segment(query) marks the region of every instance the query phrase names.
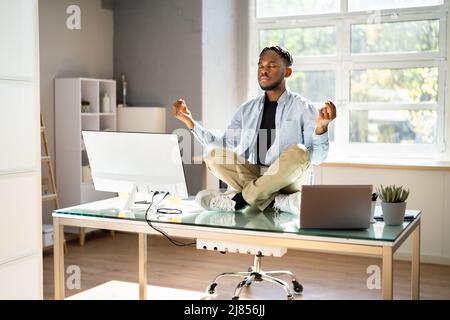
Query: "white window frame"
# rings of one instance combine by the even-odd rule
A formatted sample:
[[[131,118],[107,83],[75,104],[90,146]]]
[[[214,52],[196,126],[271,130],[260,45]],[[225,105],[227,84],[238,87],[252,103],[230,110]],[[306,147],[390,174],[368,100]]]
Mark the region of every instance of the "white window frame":
[[[259,54],[259,35],[261,30],[268,29],[279,29],[303,27],[336,26],[336,56],[294,57],[293,71],[336,71],[335,99],[338,109],[338,119],[335,123],[335,141],[330,144],[330,156],[344,157],[349,156],[396,158],[443,158],[449,146],[446,146],[447,136],[450,132],[447,123],[449,116],[448,108],[447,41],[450,35],[448,29],[449,4],[450,0],[444,0],[443,6],[436,6],[400,9],[378,10],[377,22],[393,22],[392,15],[396,17],[395,22],[439,19],[439,51],[435,52],[409,53],[351,54],[351,25],[367,23],[368,18],[375,12],[347,12],[348,0],[341,0],[341,14],[331,14],[313,15],[267,18],[256,18],[256,0],[250,0],[249,59],[251,64],[248,85],[251,95],[258,94],[259,88],[255,79]],[[351,70],[375,68],[407,68],[410,67],[438,67],[438,95],[436,103],[408,103],[400,104],[373,103],[355,104],[350,102],[350,74]],[[418,144],[356,143],[349,143],[349,114],[351,110],[367,110],[376,106],[384,110],[429,109],[437,110],[436,144]]]

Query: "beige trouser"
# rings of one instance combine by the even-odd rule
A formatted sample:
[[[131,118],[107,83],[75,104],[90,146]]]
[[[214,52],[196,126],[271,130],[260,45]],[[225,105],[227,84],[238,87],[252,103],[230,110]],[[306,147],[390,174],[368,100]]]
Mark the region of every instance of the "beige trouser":
[[[279,157],[268,169],[265,173],[261,175],[259,166],[251,163],[231,151],[223,149],[213,149],[204,160],[209,170],[219,179],[226,183],[235,190],[242,193],[244,199],[251,205],[257,206],[261,210],[266,209],[279,193],[290,194],[299,191],[302,185],[309,184],[311,175],[311,168],[309,152],[303,145],[291,145],[281,153]]]

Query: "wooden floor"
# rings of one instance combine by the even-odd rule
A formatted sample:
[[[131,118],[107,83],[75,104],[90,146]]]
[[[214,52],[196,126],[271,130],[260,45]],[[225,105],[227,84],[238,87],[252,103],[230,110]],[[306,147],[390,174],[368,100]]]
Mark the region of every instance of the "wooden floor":
[[[382,265],[379,259],[297,251],[290,250],[283,258],[263,257],[262,266],[263,270],[291,270],[304,286],[304,294],[295,299],[381,299],[381,290],[369,290],[366,283],[369,276],[366,272],[368,265]],[[253,256],[247,255],[201,251],[191,247],[176,247],[160,236],[148,236],[148,285],[176,289],[202,292],[217,274],[226,271],[245,271],[253,262]],[[84,247],[80,247],[77,241],[68,242],[68,253],[65,258],[65,266],[76,265],[81,269],[81,290],[66,290],[66,296],[70,296],[113,280],[137,283],[138,279],[137,235],[121,233],[112,236],[108,233],[100,231],[88,236]],[[421,264],[421,299],[450,299],[450,266]],[[394,299],[410,299],[410,264],[406,262],[394,262]],[[287,299],[281,287],[264,282],[254,284],[243,292],[242,297],[252,299]],[[44,299],[53,299],[53,255],[51,250],[44,252]],[[237,277],[220,280],[217,288],[220,299],[230,299],[238,281]]]

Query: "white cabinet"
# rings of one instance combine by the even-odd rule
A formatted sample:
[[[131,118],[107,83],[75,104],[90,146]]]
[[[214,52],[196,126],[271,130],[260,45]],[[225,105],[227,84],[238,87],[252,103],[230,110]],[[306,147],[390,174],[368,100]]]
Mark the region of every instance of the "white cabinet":
[[[57,190],[61,206],[66,207],[103,199],[115,196],[115,194],[95,191],[90,172],[87,154],[82,139],[82,130],[106,131],[116,131],[117,127],[116,104],[116,81],[108,80],[81,78],[64,78],[55,80],[55,112],[56,174]],[[110,106],[107,113],[102,112],[102,98],[106,92],[109,97]]]
[[[0,35],[1,42],[0,59],[0,78],[4,79],[25,80],[33,82],[37,73],[36,67],[37,47],[36,45],[37,35],[36,21],[37,17],[35,0],[16,0],[12,1],[8,0],[0,0]]]
[[[11,174],[12,173],[26,172],[40,169],[39,164],[40,159],[36,155],[37,146],[35,134],[39,129],[37,121],[39,114],[36,98],[35,84],[31,82],[0,80],[0,96],[2,100],[0,123],[0,150],[2,150],[2,156],[0,156],[0,174],[5,173]]]
[[[0,300],[13,299],[43,299],[41,226],[42,221],[41,202],[41,194],[39,108],[38,22],[38,0],[0,0],[0,130],[0,202],[2,206],[0,213]]]
[[[16,174],[0,175],[0,196],[2,207],[2,211],[0,214],[0,264],[3,262],[16,259],[16,257],[24,257],[33,252],[40,252],[41,248],[40,244],[41,234],[40,228],[36,227],[41,224],[41,216],[38,215],[40,206],[40,192],[39,181],[34,173],[30,173]]]
[[[19,259],[4,264],[0,264],[0,300],[27,300],[42,299],[43,276],[42,271],[42,251],[35,255],[28,255]]]
[[[166,133],[166,107],[134,107],[124,107],[118,108],[118,131],[127,132],[138,132],[161,133]]]

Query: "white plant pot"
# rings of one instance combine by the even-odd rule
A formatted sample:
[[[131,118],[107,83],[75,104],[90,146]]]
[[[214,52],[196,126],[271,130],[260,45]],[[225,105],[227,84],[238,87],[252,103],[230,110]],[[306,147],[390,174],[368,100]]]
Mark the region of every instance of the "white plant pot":
[[[383,213],[384,221],[386,225],[402,225],[404,221],[405,214],[406,208],[406,202],[394,203],[388,203],[382,202],[381,204]]]

